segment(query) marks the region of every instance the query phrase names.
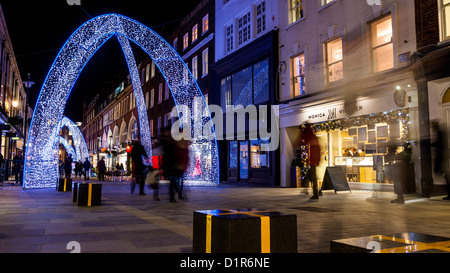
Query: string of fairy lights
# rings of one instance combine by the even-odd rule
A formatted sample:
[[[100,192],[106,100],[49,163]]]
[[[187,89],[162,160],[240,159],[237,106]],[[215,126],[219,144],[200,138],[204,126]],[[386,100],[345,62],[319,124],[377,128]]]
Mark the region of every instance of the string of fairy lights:
[[[194,106],[194,97],[203,97],[201,108],[206,109],[206,104],[201,91],[191,73],[179,55],[164,39],[149,28],[132,19],[116,14],[109,14],[94,18],[84,24],[74,32],[60,51],[42,87],[32,119],[25,156],[24,179],[24,189],[49,188],[55,186],[58,175],[57,153],[59,130],[59,125],[62,119],[66,103],[74,84],[87,63],[101,46],[112,37],[117,36],[122,45],[126,59],[129,65],[134,87],[140,85],[136,66],[129,62],[135,57],[129,47],[123,42],[127,39],[132,41],[142,48],[152,59],[163,75],[172,93],[176,105],[186,105],[191,110]],[[198,138],[192,138],[190,149],[190,159],[185,178],[185,184],[210,186],[219,184],[218,150],[214,131],[207,130],[206,134],[212,134]],[[141,140],[151,142],[149,128],[141,128]],[[193,132],[205,126],[205,122],[212,122],[211,117],[204,122],[191,122]],[[146,105],[142,97],[136,96],[138,105]],[[139,120],[148,120],[143,117]]]

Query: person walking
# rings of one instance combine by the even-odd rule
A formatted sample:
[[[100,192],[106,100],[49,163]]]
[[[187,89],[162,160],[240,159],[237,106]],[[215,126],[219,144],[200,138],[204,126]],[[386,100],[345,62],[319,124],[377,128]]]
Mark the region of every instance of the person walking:
[[[86,156],[86,159],[83,164],[84,172],[85,181],[88,180],[89,180],[90,174],[91,163],[90,162],[88,158]]]
[[[434,165],[434,173],[439,176],[442,176],[446,181],[447,197],[444,197],[443,200],[450,200],[450,186],[449,175],[446,169],[446,163],[448,159],[445,153],[446,149],[444,145],[444,138],[443,133],[440,128],[438,121],[432,121],[432,130],[435,135],[435,142],[434,140],[431,146],[435,148]]]
[[[15,176],[15,180],[16,184],[19,183],[21,184],[22,182],[22,174],[20,174],[22,169],[23,164],[23,160],[22,151],[18,151],[17,153],[18,154],[14,156],[13,161],[13,167]]]
[[[170,129],[166,129],[161,135],[161,139],[163,148],[163,156],[162,167],[164,172],[164,176],[169,179],[170,183],[169,190],[169,196],[170,202],[176,202],[175,197],[175,192],[178,192],[179,199],[184,199],[182,193],[182,184],[180,188],[178,183],[184,174],[188,164],[189,159],[187,142],[184,140],[176,141],[171,137],[170,133]]]
[[[71,178],[72,166],[73,161],[72,154],[68,154],[68,156],[65,160],[64,166],[65,170],[65,178],[69,179]]]
[[[313,201],[319,199],[319,194],[318,183],[316,173],[316,168],[320,162],[320,147],[318,139],[316,135],[314,134],[312,126],[309,124],[305,124],[307,125],[302,126],[302,132],[300,140],[303,143],[308,146],[308,163],[309,165],[308,174],[310,182],[313,184],[313,196],[309,199]]]
[[[104,177],[106,170],[106,165],[104,159],[104,157],[103,156],[99,162],[98,162],[97,166],[99,177],[98,175],[98,180],[100,181],[104,181]]]
[[[148,156],[143,146],[140,142],[138,139],[138,141],[134,141],[131,153],[131,155],[133,166],[133,174],[135,178],[135,181],[131,183],[131,191],[132,195],[134,193],[135,185],[139,183],[139,195],[146,195],[144,191],[145,185],[144,172],[146,168],[146,166],[144,163],[144,158],[145,160],[149,157]]]

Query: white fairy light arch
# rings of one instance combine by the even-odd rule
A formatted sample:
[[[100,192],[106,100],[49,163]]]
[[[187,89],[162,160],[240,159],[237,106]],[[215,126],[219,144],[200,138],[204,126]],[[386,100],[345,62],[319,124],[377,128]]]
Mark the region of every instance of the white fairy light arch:
[[[72,135],[74,149],[76,156],[76,158],[74,154],[74,160],[78,160],[77,161],[81,160],[84,162],[85,159],[89,157],[89,153],[87,145],[82,133],[79,129],[77,125],[67,117],[65,117],[61,120],[60,129],[61,129],[65,126],[67,126]],[[66,151],[67,149],[66,145],[64,145],[66,147]]]
[[[74,161],[78,161],[78,158],[76,152],[74,148],[66,139],[61,136],[58,139],[59,143],[61,143],[66,150],[67,154],[71,154]]]
[[[141,141],[150,156],[151,154],[151,143],[147,114],[139,109],[145,109],[145,103],[140,85],[139,76],[134,57],[129,44],[129,39],[139,46],[149,55],[161,72],[170,88],[176,105],[185,105],[192,108],[194,99],[200,97],[205,108],[207,106],[201,91],[191,73],[177,52],[161,37],[149,28],[129,18],[116,14],[109,14],[96,17],[87,22],[74,32],[60,51],[43,85],[37,102],[31,123],[25,157],[24,184],[24,189],[47,188],[54,187],[58,176],[58,165],[55,153],[59,131],[58,125],[63,117],[66,102],[77,79],[89,60],[104,43],[114,36],[118,38],[124,52],[131,76],[138,108],[141,131]],[[208,171],[196,176],[195,180],[189,180],[190,173],[194,173],[195,164],[191,162],[196,159],[192,156],[184,183],[195,185],[217,185],[219,181],[219,173],[217,144],[214,131],[210,131],[201,139],[193,139],[191,147],[204,157],[209,159]],[[193,123],[193,127],[202,127],[211,121],[210,117],[199,124]]]

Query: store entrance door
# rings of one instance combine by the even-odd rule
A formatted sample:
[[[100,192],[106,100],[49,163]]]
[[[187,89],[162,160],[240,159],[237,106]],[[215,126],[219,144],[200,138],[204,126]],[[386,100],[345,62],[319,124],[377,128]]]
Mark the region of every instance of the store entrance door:
[[[244,141],[240,142],[240,181],[247,180],[248,178],[249,155],[249,150],[248,143],[247,141]]]

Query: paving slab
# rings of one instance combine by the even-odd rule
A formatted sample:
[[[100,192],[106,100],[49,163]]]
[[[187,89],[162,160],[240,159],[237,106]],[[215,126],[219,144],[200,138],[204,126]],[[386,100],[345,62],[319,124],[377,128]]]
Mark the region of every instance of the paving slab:
[[[192,253],[193,211],[204,210],[249,208],[256,207],[262,209],[297,215],[297,244],[299,253],[331,253],[330,241],[381,234],[393,235],[403,233],[427,234],[450,239],[450,201],[442,201],[442,195],[427,199],[416,195],[407,195],[405,205],[390,204],[390,200],[395,199],[395,194],[388,192],[377,193],[355,190],[350,193],[325,192],[318,202],[309,202],[311,189],[308,196],[303,190],[291,188],[269,188],[222,184],[218,187],[185,187],[185,200],[179,200],[175,203],[169,202],[168,185],[163,184],[160,193],[160,201],[153,201],[151,189],[146,189],[147,196],[131,195],[129,182],[104,182],[102,193],[102,205],[97,207],[78,207],[72,200],[71,192],[58,192],[54,189],[38,190],[0,189],[0,253],[68,253],[67,244],[72,241],[79,241],[83,253]],[[428,248],[419,250],[423,252],[439,253],[446,250],[446,246],[440,245],[434,248]]]

